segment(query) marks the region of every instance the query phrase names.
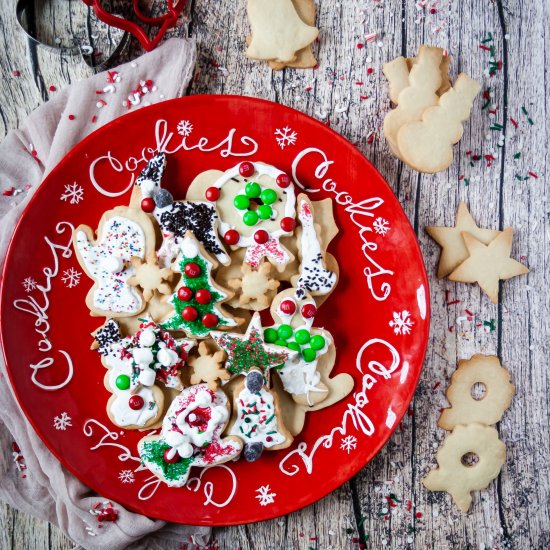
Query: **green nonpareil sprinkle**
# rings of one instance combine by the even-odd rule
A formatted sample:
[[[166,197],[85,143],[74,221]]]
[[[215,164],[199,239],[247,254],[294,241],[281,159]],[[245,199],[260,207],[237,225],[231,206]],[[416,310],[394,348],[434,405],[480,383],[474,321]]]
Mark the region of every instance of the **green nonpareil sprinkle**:
[[[352,534],[354,533],[354,529],[352,528],[346,528],[345,531],[347,535]]]
[[[389,497],[396,502],[401,503],[401,500],[398,499],[395,494],[391,493],[390,492]]]
[[[470,183],[468,178],[464,178],[464,182],[465,186],[469,186],[469,182]]]
[[[489,107],[491,103],[490,97],[489,100],[488,98],[484,104],[483,103],[482,110],[483,110]]]
[[[503,126],[501,124],[495,123],[489,128],[492,130],[499,130],[499,131],[503,129]]]
[[[358,528],[361,528],[363,525],[366,519],[366,517],[365,516],[361,516],[360,520],[358,524]]]
[[[529,176],[527,176],[523,177],[517,174],[516,173],[515,178],[519,181],[525,181],[529,179]]]
[[[519,152],[514,155],[514,159],[519,159],[521,157],[521,153]]]
[[[496,330],[495,321],[494,319],[490,319],[489,321],[483,321],[483,325],[489,328],[491,332],[495,330]]]
[[[528,118],[528,122],[530,125],[534,125],[534,123],[532,119],[530,118]]]
[[[524,107],[523,105],[521,109],[523,114],[527,116],[528,116],[528,113],[525,107],[525,105]]]
[[[482,40],[481,43],[484,44],[492,41],[493,40],[493,36],[491,32],[489,32],[488,35],[488,37]]]

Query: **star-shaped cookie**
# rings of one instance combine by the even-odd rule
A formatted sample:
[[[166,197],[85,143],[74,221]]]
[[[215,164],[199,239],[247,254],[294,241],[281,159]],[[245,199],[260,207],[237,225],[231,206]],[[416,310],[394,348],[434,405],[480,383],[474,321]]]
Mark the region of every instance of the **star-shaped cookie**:
[[[229,333],[218,331],[212,331],[211,336],[219,347],[228,354],[225,369],[234,375],[245,374],[255,367],[263,372],[267,373],[269,369],[282,366],[288,359],[295,357],[297,353],[281,346],[266,344],[264,340],[263,330],[259,313],[257,311],[252,318],[245,334]]]
[[[467,232],[461,232],[469,257],[449,275],[449,279],[453,281],[472,283],[477,282],[493,303],[498,303],[499,285],[499,280],[506,280],[529,272],[528,268],[522,264],[510,258],[513,235],[513,228],[507,228],[487,245],[479,241]]]
[[[488,244],[499,235],[500,231],[479,228],[469,212],[465,203],[461,202],[458,209],[455,227],[443,227],[431,226],[426,228],[427,233],[442,247],[437,274],[437,278],[442,278],[448,275],[464,261],[468,258],[468,251],[462,237],[462,232],[466,232],[482,243]]]

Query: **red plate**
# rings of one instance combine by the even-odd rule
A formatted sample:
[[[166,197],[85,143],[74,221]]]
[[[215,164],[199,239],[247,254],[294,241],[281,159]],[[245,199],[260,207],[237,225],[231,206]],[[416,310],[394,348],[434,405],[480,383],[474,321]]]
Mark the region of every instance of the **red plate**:
[[[65,466],[93,490],[139,513],[169,521],[206,525],[236,524],[273,518],[312,503],[344,483],[375,456],[398,425],[409,404],[421,371],[429,330],[428,282],[414,232],[392,191],[368,160],[352,145],[324,125],[292,109],[258,99],[223,96],[195,96],[162,103],[131,113],[105,126],[84,140],[53,170],[32,199],[16,229],[4,268],[1,302],[3,348],[12,385],[21,406],[40,437]],[[334,373],[349,372],[355,379],[354,391],[342,402],[307,416],[305,428],[289,449],[266,453],[252,465],[244,460],[194,472],[186,488],[167,488],[139,466],[136,448],[140,433],[120,430],[110,423],[106,413],[107,392],[103,385],[104,369],[88,335],[103,322],[89,315],[84,298],[92,283],[81,270],[70,244],[72,226],[83,223],[95,228],[103,211],[128,203],[132,181],[155,151],[162,149],[169,155],[165,183],[177,198],[183,198],[188,185],[197,174],[207,169],[226,169],[245,159],[265,161],[293,174],[315,200],[330,197],[334,201],[335,215],[340,231],[330,249],[340,262],[340,281],[336,291],[319,311],[315,324],[332,332],[338,352]]]

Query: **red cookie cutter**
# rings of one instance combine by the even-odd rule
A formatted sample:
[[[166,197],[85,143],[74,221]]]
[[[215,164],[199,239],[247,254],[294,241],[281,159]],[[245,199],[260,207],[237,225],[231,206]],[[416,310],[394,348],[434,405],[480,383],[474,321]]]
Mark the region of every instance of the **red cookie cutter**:
[[[160,27],[157,33],[151,41],[143,28],[136,23],[132,22],[108,12],[102,5],[102,0],[82,0],[85,4],[93,8],[96,15],[101,21],[109,25],[123,30],[129,32],[137,38],[146,51],[151,51],[156,47],[168,29],[174,27],[180,14],[185,6],[187,0],[167,0],[167,11],[164,15],[157,17],[149,17],[142,13],[139,7],[139,0],[133,0],[133,9],[138,20],[149,26],[156,27]]]

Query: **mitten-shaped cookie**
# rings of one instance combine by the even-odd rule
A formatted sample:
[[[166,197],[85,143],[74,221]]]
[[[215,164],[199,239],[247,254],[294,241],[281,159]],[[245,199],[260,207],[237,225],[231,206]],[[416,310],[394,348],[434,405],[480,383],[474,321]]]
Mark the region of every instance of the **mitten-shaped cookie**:
[[[261,371],[255,369],[249,371],[234,389],[233,398],[233,414],[228,434],[240,437],[244,442],[243,457],[250,462],[257,460],[261,455],[264,449],[269,450],[276,450],[286,448],[292,444],[293,437],[284,425],[278,403],[277,397],[266,385],[267,381]]]
[[[131,285],[129,280],[136,274],[136,264],[130,263],[133,257],[155,264],[155,231],[151,221],[144,212],[128,207],[120,206],[104,213],[99,223],[96,240],[92,228],[82,225],[77,227],[73,235],[73,243],[79,263],[94,283],[86,298],[86,303],[93,316],[124,317],[138,314],[145,308],[146,302],[141,291],[136,287]]]
[[[205,178],[197,177],[189,188],[187,194],[188,199],[197,199],[201,196],[215,203],[220,219],[220,231],[226,244],[234,248],[246,248],[244,261],[254,269],[258,268],[263,258],[267,258],[279,271],[283,271],[286,265],[294,259],[294,255],[281,244],[281,238],[293,235],[296,226],[295,215],[296,200],[293,183],[288,175],[275,167],[264,163],[245,161],[224,172],[208,187],[204,188]]]
[[[160,418],[164,410],[164,397],[162,391],[156,384],[161,383],[170,388],[181,389],[180,370],[184,366],[188,351],[194,346],[194,340],[175,340],[171,335],[156,324],[149,321],[142,322],[138,331],[132,336],[122,337],[117,321],[110,319],[94,333],[95,342],[93,347],[102,355],[102,362],[108,370],[104,380],[105,386],[112,394],[107,404],[107,412],[114,425],[128,429],[143,429],[153,426]]]
[[[221,435],[229,419],[229,402],[222,390],[213,391],[205,384],[199,384],[185,389],[171,404],[164,419],[160,435],[145,437],[138,444],[138,451],[143,464],[170,487],[181,487],[186,484],[192,467],[211,466],[224,463],[237,457],[242,449],[241,439],[230,436],[222,438]]]
[[[353,386],[353,378],[348,374],[342,373],[333,378],[329,378],[335,359],[335,350],[333,338],[329,332],[321,328],[313,327],[314,317],[317,310],[312,296],[307,293],[296,294],[296,289],[291,288],[279,293],[275,298],[271,307],[271,315],[277,324],[264,330],[264,338],[268,342],[286,347],[298,353],[294,358],[290,358],[278,372],[286,391],[291,394],[296,403],[310,407],[323,408],[322,402],[331,396],[330,404],[344,397],[350,392]]]
[[[173,313],[161,324],[165,329],[185,331],[189,336],[205,337],[214,329],[227,329],[238,326],[240,319],[235,318],[223,309],[222,303],[228,300],[233,295],[230,291],[223,289],[215,283],[212,277],[212,269],[218,264],[206,252],[192,233],[188,231],[179,244],[179,252],[173,267],[173,271],[182,273],[181,279],[172,295],[168,299],[174,308]]]

